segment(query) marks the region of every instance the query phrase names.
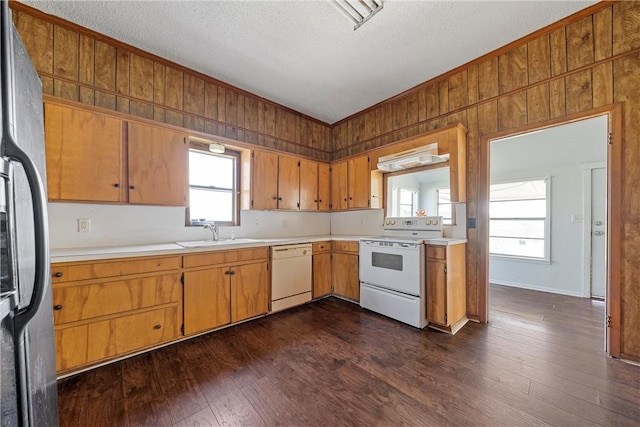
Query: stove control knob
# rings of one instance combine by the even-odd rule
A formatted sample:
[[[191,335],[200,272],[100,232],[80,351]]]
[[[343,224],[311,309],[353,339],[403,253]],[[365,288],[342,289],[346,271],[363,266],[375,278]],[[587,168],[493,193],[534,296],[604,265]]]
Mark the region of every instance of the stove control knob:
[[[391,225],[395,225],[396,221],[394,220],[392,220],[391,223]]]
[[[388,225],[392,222],[391,221],[387,219],[386,221],[386,225]]]
[[[432,224],[434,225],[438,225],[439,221],[436,219],[434,220],[433,220]]]
[[[425,221],[426,226],[427,225],[431,225],[432,223],[432,221],[428,219]]]

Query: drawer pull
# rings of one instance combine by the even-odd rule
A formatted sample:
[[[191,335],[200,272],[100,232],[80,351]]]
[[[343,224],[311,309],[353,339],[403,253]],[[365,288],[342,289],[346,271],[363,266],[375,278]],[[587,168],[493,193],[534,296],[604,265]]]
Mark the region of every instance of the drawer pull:
[[[115,183],[114,185],[113,183],[113,187],[118,188],[120,187],[120,184],[119,183]]]
[[[59,278],[63,276],[63,273],[61,272],[57,272],[53,275],[57,278]]]
[[[154,325],[153,329],[157,330],[161,329],[162,326],[159,324],[155,324],[157,325]]]
[[[135,185],[131,185],[130,184],[129,189],[134,190],[135,190]]]
[[[59,304],[52,307],[54,308],[52,309],[56,310],[60,310],[64,307],[63,306]]]

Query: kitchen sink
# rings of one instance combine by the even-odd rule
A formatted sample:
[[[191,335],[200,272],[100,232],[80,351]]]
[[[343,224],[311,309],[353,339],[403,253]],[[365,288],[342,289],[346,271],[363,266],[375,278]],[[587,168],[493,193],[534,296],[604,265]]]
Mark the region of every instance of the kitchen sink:
[[[186,248],[208,247],[211,246],[220,246],[236,244],[259,243],[265,242],[263,241],[265,240],[246,238],[241,238],[237,239],[222,239],[217,241],[207,240],[194,241],[176,242],[176,244]]]

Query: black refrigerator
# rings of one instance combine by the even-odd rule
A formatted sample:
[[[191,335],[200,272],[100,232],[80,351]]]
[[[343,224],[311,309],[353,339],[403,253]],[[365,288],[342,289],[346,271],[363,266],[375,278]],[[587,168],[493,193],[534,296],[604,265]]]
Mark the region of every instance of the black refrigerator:
[[[1,93],[0,194],[0,313],[1,325],[0,354],[1,358],[0,381],[0,426],[58,426],[56,373],[51,291],[46,188],[45,184],[46,172],[43,119],[42,85],[12,22],[10,9],[6,0],[0,0],[1,26]]]

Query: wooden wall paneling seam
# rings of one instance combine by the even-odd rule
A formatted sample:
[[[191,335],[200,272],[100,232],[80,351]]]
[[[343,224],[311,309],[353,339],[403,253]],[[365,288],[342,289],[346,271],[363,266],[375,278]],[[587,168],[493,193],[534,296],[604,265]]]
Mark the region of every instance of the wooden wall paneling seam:
[[[445,80],[454,74],[492,58],[499,56],[530,41],[543,35],[565,27],[570,23],[576,21],[582,17],[591,15],[599,11],[619,2],[619,0],[603,0],[599,2],[544,27],[509,43],[499,48],[462,65],[446,72],[427,81],[417,85],[389,98],[344,118],[332,124],[331,127],[336,126],[370,110],[377,108],[386,103],[392,102],[407,95],[412,92],[439,82]]]
[[[556,82],[569,76],[573,76],[592,69],[599,65],[611,63],[618,59],[640,52],[640,47],[632,50],[597,61],[580,67],[570,71],[566,71],[561,74],[552,76],[543,80],[539,81],[534,85],[529,85],[495,96],[481,100],[476,103],[449,112],[444,114],[440,114],[430,119],[441,119],[450,115],[459,113],[466,110],[470,107],[476,106],[493,101],[500,98],[528,89],[539,84]],[[419,122],[404,128],[390,130],[368,140],[364,140],[357,143],[360,145],[368,143],[384,137],[388,138],[397,133],[403,131],[407,131],[407,128],[423,125],[426,122]],[[334,153],[334,161],[346,157],[335,154],[355,148],[352,146],[347,146],[336,149]],[[377,148],[381,145],[372,144]],[[390,143],[395,141],[391,138]],[[336,139],[340,142],[340,137]],[[431,120],[426,120],[427,123]]]

